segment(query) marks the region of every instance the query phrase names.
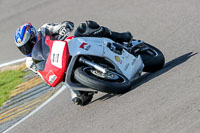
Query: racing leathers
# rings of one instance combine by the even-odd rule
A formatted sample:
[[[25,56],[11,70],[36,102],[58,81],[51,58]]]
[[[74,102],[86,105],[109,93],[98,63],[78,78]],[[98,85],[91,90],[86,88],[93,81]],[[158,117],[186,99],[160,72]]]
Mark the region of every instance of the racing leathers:
[[[121,43],[125,42],[129,42],[132,38],[132,36],[130,32],[126,32],[120,33],[109,30],[107,27],[101,26],[95,22],[93,21],[87,21],[85,22],[80,24],[76,30],[74,34],[75,37],[104,37],[112,39],[114,41]],[[51,36],[51,40],[52,39],[58,40],[60,37],[64,36],[67,32],[71,32],[73,30],[74,26],[73,22],[69,21],[64,21],[61,23],[47,23],[41,26],[38,31],[38,40],[39,40],[47,35]],[[31,70],[36,73],[37,73],[37,68],[33,61],[31,56],[27,56],[29,57],[26,57],[26,66]]]
[[[104,37],[112,39],[114,41],[119,43],[128,42],[132,39],[132,36],[130,32],[123,32],[121,33],[112,31],[108,28],[103,26],[101,26],[95,22],[93,21],[87,21],[85,22],[80,24],[75,32],[74,36],[77,37]]]

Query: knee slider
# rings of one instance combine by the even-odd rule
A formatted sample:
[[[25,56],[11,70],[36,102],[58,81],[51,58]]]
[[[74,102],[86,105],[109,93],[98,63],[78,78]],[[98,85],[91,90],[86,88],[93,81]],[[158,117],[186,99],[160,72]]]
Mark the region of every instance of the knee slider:
[[[81,23],[78,27],[77,29],[79,33],[84,33],[86,30],[86,24],[85,23]]]

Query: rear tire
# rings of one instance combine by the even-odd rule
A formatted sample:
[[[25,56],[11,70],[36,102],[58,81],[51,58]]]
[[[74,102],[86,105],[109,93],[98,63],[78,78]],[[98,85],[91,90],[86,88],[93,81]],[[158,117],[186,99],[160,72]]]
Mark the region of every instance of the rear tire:
[[[164,55],[163,54],[160,50],[149,44],[145,43],[143,44],[149,48],[149,50],[144,51],[143,50],[140,54],[142,58],[144,64],[144,68],[143,71],[146,72],[154,72],[163,68],[165,61]]]
[[[108,75],[115,76],[112,78],[105,78],[100,75],[97,70],[91,67],[83,66],[84,67],[80,67],[75,70],[75,79],[82,84],[89,87],[94,89],[95,90],[108,93],[112,93],[119,94],[127,92],[130,88],[131,85],[128,79],[120,74],[119,74],[115,72],[109,71]],[[93,71],[96,71],[97,73],[96,75]],[[99,75],[101,76],[98,76]]]

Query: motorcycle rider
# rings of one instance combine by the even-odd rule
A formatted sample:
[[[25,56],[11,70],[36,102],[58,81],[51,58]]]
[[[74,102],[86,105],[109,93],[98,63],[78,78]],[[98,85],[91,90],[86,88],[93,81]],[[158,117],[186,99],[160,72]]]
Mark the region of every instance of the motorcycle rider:
[[[57,40],[62,37],[66,34],[70,32],[74,29],[74,25],[73,22],[69,21],[64,21],[60,23],[47,23],[43,25],[37,30],[36,29],[31,23],[26,23],[18,28],[15,33],[15,43],[20,51],[26,56],[26,66],[31,70],[36,73],[37,73],[37,68],[32,59],[32,55],[31,55],[33,47],[37,42],[39,40],[47,35],[51,36],[51,38]],[[104,37],[109,38],[116,42],[122,43],[125,42],[129,42],[132,38],[132,36],[130,32],[119,33],[117,32],[112,31],[106,27],[102,26],[101,26],[94,21],[87,21],[82,23],[81,23],[76,30],[74,34],[75,37]],[[92,99],[94,93],[88,92],[77,91],[70,88],[70,89],[72,100],[75,104],[80,105],[85,105],[89,103]]]

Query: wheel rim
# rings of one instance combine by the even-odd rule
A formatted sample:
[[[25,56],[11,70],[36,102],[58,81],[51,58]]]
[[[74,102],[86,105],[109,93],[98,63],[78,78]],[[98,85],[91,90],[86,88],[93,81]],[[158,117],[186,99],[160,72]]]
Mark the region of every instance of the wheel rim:
[[[104,80],[116,82],[117,80],[117,82],[121,82],[122,83],[126,81],[126,79],[121,75],[117,73],[110,71],[109,71],[106,73],[105,74],[91,67],[85,67],[84,66],[83,71],[90,75],[92,75],[100,79],[103,79]]]
[[[147,43],[141,43],[143,44],[138,44],[140,45],[136,46],[136,52],[137,50],[143,53],[145,53],[151,56],[154,56],[155,57],[159,55],[159,53],[155,50],[147,45],[145,44]]]
[[[143,47],[144,47],[144,51],[146,51],[146,53],[150,55],[155,57],[159,55],[159,53],[155,50],[147,45],[146,46],[144,42]]]
[[[150,48],[146,50],[146,54],[147,53],[150,55],[155,57],[159,55],[160,54],[156,53],[158,52],[153,49]]]

